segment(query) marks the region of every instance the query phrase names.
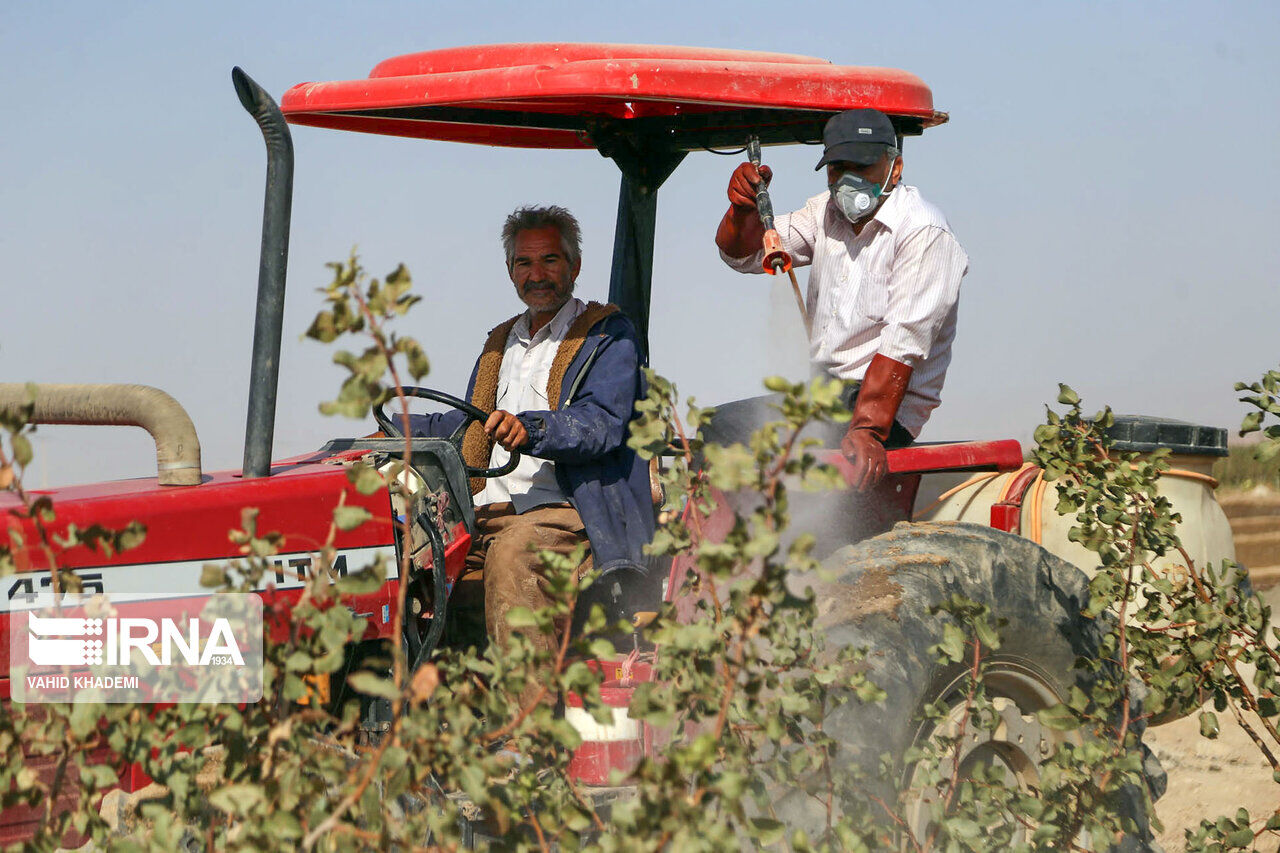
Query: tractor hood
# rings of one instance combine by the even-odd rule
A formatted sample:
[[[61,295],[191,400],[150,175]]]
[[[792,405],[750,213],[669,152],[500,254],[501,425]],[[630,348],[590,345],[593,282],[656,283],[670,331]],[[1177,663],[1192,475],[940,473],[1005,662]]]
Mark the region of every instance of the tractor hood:
[[[50,526],[52,552],[63,568],[148,566],[150,587],[140,589],[106,588],[106,592],[142,592],[148,589],[171,592],[198,592],[200,571],[204,562],[244,558],[246,554],[228,538],[228,531],[244,528],[243,509],[256,507],[258,532],[280,531],[287,534],[280,548],[281,554],[317,552],[329,536],[333,510],[340,503],[367,508],[373,518],[351,531],[337,531],[334,543],[341,551],[394,545],[388,494],[384,489],[368,496],[360,494],[349,481],[343,464],[351,454],[329,457],[322,453],[274,464],[271,478],[243,478],[238,470],[207,473],[200,487],[175,489],[159,485],[155,478],[141,478],[37,491],[30,497],[51,499],[57,520]],[[30,519],[24,518],[17,495],[4,493],[0,495],[0,512],[19,572],[39,572],[47,579],[48,556]],[[63,548],[58,543],[72,524],[82,530],[96,524],[111,529],[123,529],[134,521],[146,525],[146,537],[138,546],[111,556],[81,545]]]

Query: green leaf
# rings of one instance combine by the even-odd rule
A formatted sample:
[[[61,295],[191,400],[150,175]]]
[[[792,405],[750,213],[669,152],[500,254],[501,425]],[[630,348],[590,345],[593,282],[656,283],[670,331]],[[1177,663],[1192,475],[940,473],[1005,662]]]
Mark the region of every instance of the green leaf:
[[[1087,709],[1089,702],[1087,694],[1076,685],[1072,685],[1068,694],[1067,707],[1082,715]]]
[[[780,821],[763,818],[752,818],[751,823],[756,842],[763,846],[775,844],[782,840],[785,827]]]
[[[395,699],[399,694],[393,682],[368,671],[356,672],[347,678],[347,682],[354,689],[363,694],[391,699]]]
[[[511,627],[516,629],[536,627],[538,623],[537,618],[533,611],[526,607],[518,606],[512,608],[508,611],[506,616],[508,623]]]
[[[788,392],[791,388],[791,384],[786,378],[779,376],[771,376],[764,379],[763,384],[766,389],[771,392],[780,394]]]
[[[214,588],[219,587],[226,583],[227,577],[226,569],[223,565],[210,563],[203,566],[200,578],[200,586],[208,588]]]
[[[1044,725],[1050,728],[1061,731],[1070,731],[1080,727],[1080,719],[1064,704],[1059,704],[1036,712],[1037,719]]]
[[[26,436],[21,434],[14,434],[11,439],[13,453],[14,459],[19,466],[26,467],[31,461],[33,457],[33,453],[31,445]]]
[[[958,663],[964,659],[967,640],[965,633],[957,626],[949,622],[943,625],[943,637],[938,647],[948,660]]]
[[[415,340],[407,338],[398,341],[398,349],[406,356],[410,373],[415,380],[420,380],[428,374],[430,369],[429,361],[422,348]]]
[[[1219,724],[1216,716],[1213,712],[1207,711],[1203,711],[1199,715],[1200,734],[1204,737],[1210,739],[1216,739],[1220,733]]]
[[[119,784],[119,773],[115,768],[107,765],[90,765],[80,769],[81,780],[88,783],[93,788],[98,789],[112,787]]]
[[[16,771],[14,778],[14,782],[19,790],[27,790],[33,787],[38,779],[36,771],[30,767],[24,766]]]
[[[606,639],[593,639],[589,645],[589,651],[592,656],[598,659],[611,659],[617,654],[613,643]]]
[[[1255,837],[1253,831],[1246,826],[1225,835],[1223,839],[1224,843],[1230,847],[1236,847],[1246,849],[1252,849]]]
[[[335,584],[335,588],[341,593],[347,595],[369,594],[376,591],[381,587],[385,580],[383,571],[372,566],[362,570],[352,572],[345,576],[339,577]]]
[[[244,814],[255,805],[263,800],[264,794],[262,786],[253,784],[241,783],[226,786],[218,789],[209,795],[209,801],[211,805],[225,812],[235,814]]]
[[[311,667],[314,659],[310,654],[303,650],[296,650],[285,659],[285,666],[286,670],[294,672],[301,672],[308,671]]]
[[[127,551],[140,545],[145,540],[147,533],[147,529],[145,525],[136,521],[132,522],[119,532],[118,543],[118,547],[120,551]]]
[[[303,835],[302,828],[296,816],[287,812],[275,812],[267,821],[264,828],[269,832],[274,839],[300,839]]]
[[[372,518],[370,511],[360,506],[343,505],[336,507],[333,512],[333,519],[335,524],[340,530],[347,531],[353,530]]]
[[[337,321],[333,312],[323,311],[318,313],[304,334],[307,337],[325,343],[329,343],[336,339],[340,333]]]
[[[1001,644],[1001,639],[996,629],[992,627],[985,616],[980,616],[973,621],[972,626],[975,634],[980,643],[989,651],[999,650]]]
[[[347,469],[346,474],[348,479],[355,487],[357,491],[364,495],[370,495],[385,487],[382,475],[373,467],[364,463],[356,463]]]

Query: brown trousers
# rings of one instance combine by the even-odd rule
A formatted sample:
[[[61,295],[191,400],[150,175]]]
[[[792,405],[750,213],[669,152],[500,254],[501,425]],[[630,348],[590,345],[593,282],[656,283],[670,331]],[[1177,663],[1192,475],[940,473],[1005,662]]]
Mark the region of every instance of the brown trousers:
[[[463,579],[472,580],[479,574],[483,579],[486,630],[490,641],[501,651],[515,631],[507,622],[507,613],[517,605],[536,611],[553,603],[537,552],[544,549],[566,555],[588,538],[578,511],[566,504],[540,506],[522,513],[516,513],[510,501],[476,507],[477,533],[467,557]],[[568,624],[558,624],[555,636],[526,629],[522,632],[539,650],[555,654]],[[540,684],[536,679],[521,693],[522,704],[531,700]]]

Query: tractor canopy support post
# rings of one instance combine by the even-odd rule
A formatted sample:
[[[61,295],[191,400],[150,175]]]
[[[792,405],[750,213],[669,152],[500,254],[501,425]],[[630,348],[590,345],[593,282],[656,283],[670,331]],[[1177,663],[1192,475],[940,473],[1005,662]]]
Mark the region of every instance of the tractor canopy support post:
[[[657,199],[657,190],[684,158],[685,152],[668,150],[643,144],[643,139],[614,137],[608,146],[601,145],[601,152],[615,160],[622,171],[622,178],[615,232],[609,295],[609,300],[618,305],[635,325],[647,353]]]
[[[293,174],[293,150],[290,132],[278,106],[268,93],[237,66],[231,73],[240,102],[259,124],[267,149],[267,169],[257,299],[243,468],[244,478],[269,476],[275,419],[291,210]]]
[[[616,222],[610,282],[609,301],[619,305],[625,315],[632,320],[647,351],[656,214],[657,193],[638,186],[624,174],[622,178]]]

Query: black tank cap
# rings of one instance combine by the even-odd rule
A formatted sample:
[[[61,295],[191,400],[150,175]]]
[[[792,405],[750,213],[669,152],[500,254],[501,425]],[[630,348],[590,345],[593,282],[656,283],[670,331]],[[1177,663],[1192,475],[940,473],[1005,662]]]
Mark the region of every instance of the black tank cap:
[[[1224,457],[1228,455],[1226,429],[1149,416],[1116,414],[1114,418],[1115,424],[1106,432],[1113,441],[1115,449],[1122,452],[1150,452],[1164,446],[1175,453]]]

